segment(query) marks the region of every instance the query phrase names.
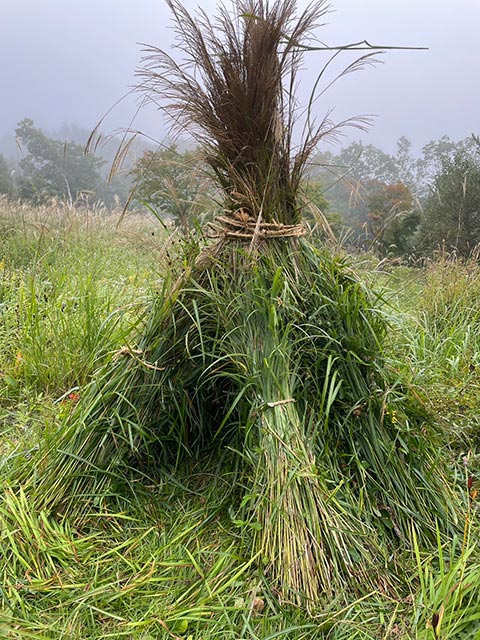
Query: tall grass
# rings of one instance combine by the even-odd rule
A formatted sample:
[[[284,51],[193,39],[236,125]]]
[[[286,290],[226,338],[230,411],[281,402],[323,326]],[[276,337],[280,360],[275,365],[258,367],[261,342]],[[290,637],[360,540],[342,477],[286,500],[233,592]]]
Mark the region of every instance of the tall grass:
[[[120,216],[84,210],[73,210],[58,203],[35,209],[23,204],[2,200],[0,204],[1,247],[0,276],[0,301],[2,313],[0,364],[7,387],[5,393],[25,395],[28,390],[58,396],[86,382],[102,357],[124,340],[123,333],[138,313],[137,308],[150,286],[149,281],[163,242],[157,227],[140,216],[123,223],[120,229],[115,229]],[[154,253],[148,254],[146,241],[140,253],[137,249],[139,233],[152,244],[150,233],[155,229],[160,236],[154,245]],[[106,254],[104,246],[111,243],[111,250]]]
[[[438,260],[431,263],[421,270],[417,269],[405,271],[395,285],[400,292],[396,297],[396,304],[402,304],[403,317],[397,316],[394,322],[401,323],[392,343],[396,357],[404,362],[404,369],[411,382],[421,390],[428,389],[425,394],[427,402],[432,402],[437,418],[447,426],[447,440],[454,441],[463,453],[469,447],[477,448],[480,425],[474,410],[480,400],[480,372],[478,356],[480,349],[480,276],[477,260],[461,260],[454,256],[440,256]]]
[[[446,550],[439,539],[435,554],[422,554],[413,534],[414,549],[417,566],[417,578],[420,586],[416,594],[414,614],[412,624],[418,631],[418,638],[480,638],[480,612],[478,604],[480,597],[480,569],[477,556],[477,541],[465,541],[463,545],[456,537],[451,546]]]

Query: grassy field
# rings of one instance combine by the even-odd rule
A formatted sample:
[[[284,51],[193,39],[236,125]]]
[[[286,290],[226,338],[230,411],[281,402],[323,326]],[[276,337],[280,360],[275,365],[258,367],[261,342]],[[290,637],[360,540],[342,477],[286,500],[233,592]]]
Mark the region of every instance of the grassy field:
[[[0,637],[19,639],[181,638],[185,640],[290,639],[480,639],[480,559],[476,491],[479,485],[480,407],[480,267],[474,262],[460,263],[444,256],[420,270],[376,264],[374,260],[355,258],[355,268],[368,283],[384,290],[384,312],[390,323],[387,358],[441,427],[444,446],[451,457],[452,483],[459,487],[458,501],[462,516],[461,531],[451,539],[440,537],[433,548],[421,548],[414,535],[388,561],[391,581],[367,589],[360,578],[356,591],[331,594],[310,614],[281,599],[261,570],[262,558],[251,555],[252,525],[238,519],[237,468],[228,459],[189,460],[176,469],[154,469],[147,475],[132,474],[77,519],[49,517],[33,509],[25,493],[10,488],[3,478],[17,455],[28,456],[43,438],[48,438],[81,399],[82,390],[108,354],[119,353],[134,333],[141,313],[175,259],[176,243],[157,222],[133,214],[125,218],[103,212],[73,210],[57,205],[35,209],[0,200],[0,465],[3,499],[0,505]]]

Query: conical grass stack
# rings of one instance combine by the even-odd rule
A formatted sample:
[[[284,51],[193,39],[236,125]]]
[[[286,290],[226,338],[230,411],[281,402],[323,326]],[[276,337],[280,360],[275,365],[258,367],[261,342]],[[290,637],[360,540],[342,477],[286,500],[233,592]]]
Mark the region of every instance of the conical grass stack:
[[[194,17],[176,0],[167,0],[182,61],[155,47],[149,47],[141,69],[139,90],[171,117],[174,129],[186,128],[203,149],[205,160],[223,195],[222,210],[213,229],[214,242],[174,285],[167,276],[163,289],[155,294],[141,321],[141,331],[105,364],[82,394],[82,400],[68,421],[29,459],[21,455],[6,462],[10,485],[19,486],[36,506],[51,513],[82,514],[94,508],[135,474],[138,480],[153,470],[174,469],[190,458],[233,451],[244,471],[230,506],[244,523],[244,548],[262,559],[269,580],[283,599],[315,608],[321,595],[388,584],[387,562],[394,547],[405,546],[413,526],[420,542],[436,541],[436,530],[446,533],[456,526],[456,501],[448,480],[439,436],[419,400],[387,365],[383,350],[390,330],[384,319],[380,297],[366,289],[344,258],[313,246],[302,223],[301,189],[308,161],[319,142],[339,130],[326,116],[316,125],[311,109],[317,98],[313,93],[307,109],[300,109],[295,94],[304,57],[329,7],[321,0],[298,13],[295,0],[233,0],[231,11],[221,5],[214,20],[203,11]],[[344,69],[346,73],[371,60],[372,51]],[[342,122],[362,127],[365,120]]]
[[[455,497],[448,484],[438,438],[423,407],[385,366],[381,348],[388,330],[375,295],[368,292],[343,259],[301,241],[269,242],[254,256],[232,245],[207,268],[191,272],[181,286],[159,294],[146,314],[143,331],[130,349],[114,355],[83,394],[82,402],[64,429],[42,447],[35,459],[16,464],[16,477],[40,509],[71,514],[88,511],[111,486],[132,473],[174,468],[190,458],[210,455],[227,447],[238,453],[248,488],[241,507],[272,583],[288,600],[313,606],[321,594],[362,584],[373,587],[385,570],[388,554],[406,541],[413,525],[420,540],[434,541],[437,523],[443,533],[455,527]]]

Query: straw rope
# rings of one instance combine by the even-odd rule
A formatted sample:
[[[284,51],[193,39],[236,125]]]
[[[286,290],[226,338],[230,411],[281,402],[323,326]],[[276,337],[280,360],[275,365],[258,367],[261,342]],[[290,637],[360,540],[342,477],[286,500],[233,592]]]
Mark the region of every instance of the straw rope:
[[[291,237],[296,238],[306,235],[306,230],[303,224],[289,225],[283,224],[276,222],[263,222],[260,215],[257,220],[242,211],[231,217],[221,216],[217,217],[214,222],[207,225],[209,230],[206,237],[213,238],[230,239],[247,241],[253,243],[262,240]]]
[[[140,357],[143,353],[143,351],[139,349],[133,349],[125,345],[116,351],[113,355],[113,360],[116,361],[124,356],[128,356],[134,359],[142,365],[149,369],[157,371],[164,371],[166,367],[159,367],[152,363],[146,361]]]

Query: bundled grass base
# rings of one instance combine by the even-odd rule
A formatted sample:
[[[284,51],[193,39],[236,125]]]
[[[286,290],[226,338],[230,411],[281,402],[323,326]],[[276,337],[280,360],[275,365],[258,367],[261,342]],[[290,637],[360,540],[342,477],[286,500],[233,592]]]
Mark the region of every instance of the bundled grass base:
[[[444,534],[456,527],[456,499],[446,477],[443,458],[434,425],[421,404],[386,366],[381,352],[388,330],[375,294],[368,292],[343,259],[315,249],[305,240],[267,240],[254,256],[231,245],[210,254],[209,265],[190,271],[179,284],[161,291],[148,309],[138,342],[114,355],[87,388],[72,418],[28,461],[18,455],[9,461],[9,484],[19,485],[40,510],[78,514],[89,510],[111,483],[124,477],[126,469],[174,466],[186,458],[226,447],[238,452],[248,490],[239,508],[239,518],[255,538],[254,554],[260,553],[273,586],[287,600],[314,608],[320,594],[346,589],[388,588],[387,559],[393,547],[405,543],[413,527],[420,542],[436,540],[436,524]]]

